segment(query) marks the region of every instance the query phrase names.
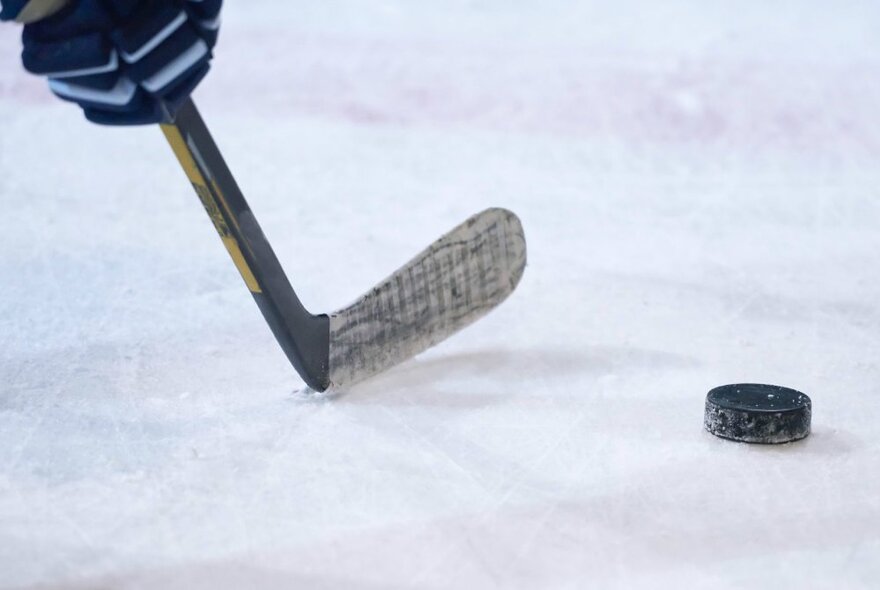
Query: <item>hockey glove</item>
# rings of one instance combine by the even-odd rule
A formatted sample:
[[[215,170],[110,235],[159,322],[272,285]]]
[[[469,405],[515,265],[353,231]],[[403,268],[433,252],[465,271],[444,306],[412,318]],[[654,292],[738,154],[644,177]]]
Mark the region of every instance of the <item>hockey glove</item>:
[[[90,121],[103,124],[125,125],[148,124],[162,121],[185,100],[207,73],[219,30],[219,16],[222,0],[72,0],[59,10],[64,0],[1,0],[0,19],[24,22],[46,17],[24,25],[22,63],[29,72],[48,77],[51,91],[61,98],[79,104]]]

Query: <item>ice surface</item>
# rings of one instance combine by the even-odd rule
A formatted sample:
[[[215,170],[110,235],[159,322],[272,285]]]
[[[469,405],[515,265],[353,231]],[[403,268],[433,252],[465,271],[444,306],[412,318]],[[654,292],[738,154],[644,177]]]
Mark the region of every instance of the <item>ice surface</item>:
[[[517,211],[529,236],[530,264],[515,296],[488,317],[418,359],[338,396],[308,396],[276,345],[158,130],[95,128],[20,71],[15,27],[0,28],[0,500],[0,587],[153,588],[666,588],[876,588],[880,574],[880,165],[880,9],[871,3],[590,2],[482,0],[354,2],[230,1],[213,71],[195,98],[305,304],[316,311],[340,308],[466,216],[492,205]],[[813,435],[782,448],[758,448],[719,440],[702,430],[703,399],[713,385],[743,381],[776,383],[802,390],[814,399]]]

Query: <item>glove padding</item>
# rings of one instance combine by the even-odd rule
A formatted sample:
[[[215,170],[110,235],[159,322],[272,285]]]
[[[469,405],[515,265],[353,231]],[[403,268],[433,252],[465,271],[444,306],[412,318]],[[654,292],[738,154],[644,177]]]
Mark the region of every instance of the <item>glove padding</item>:
[[[24,27],[22,56],[24,67],[31,73],[48,76],[50,89],[59,97],[79,104],[90,121],[103,124],[130,125],[156,123],[165,119],[185,100],[207,73],[219,30],[219,16],[222,0],[76,0],[53,16]],[[4,18],[9,18],[6,7],[11,0],[4,0]]]

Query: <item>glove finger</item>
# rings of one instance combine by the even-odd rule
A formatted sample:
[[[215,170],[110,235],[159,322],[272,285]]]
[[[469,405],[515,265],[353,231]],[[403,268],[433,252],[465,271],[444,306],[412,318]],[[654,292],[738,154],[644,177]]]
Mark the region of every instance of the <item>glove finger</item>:
[[[222,5],[222,0],[187,0],[185,4],[191,22],[199,34],[206,42],[211,49],[215,46],[218,38],[221,21],[220,12]]]
[[[119,49],[124,60],[129,63],[137,62],[171,36],[187,22],[187,14],[179,6],[172,4],[166,4],[158,9],[151,3],[145,2],[140,10],[133,14],[125,25],[114,30],[111,35],[112,40]]]
[[[140,102],[144,100],[144,94],[135,83],[121,75],[114,85],[108,89],[95,88],[73,83],[64,79],[49,79],[49,85],[52,92],[62,99],[78,103],[85,108],[96,108],[118,112],[127,112],[135,110],[139,107]]]
[[[112,71],[112,72],[78,76],[50,77],[50,80],[61,80],[65,83],[101,91],[108,91],[114,88],[118,84],[120,75],[120,71]]]
[[[222,7],[222,0],[186,0],[185,5],[187,11],[197,20],[214,20],[219,14]]]
[[[102,0],[102,2],[117,19],[126,19],[132,15],[137,9],[142,9],[144,4],[155,4],[155,0],[149,0],[145,2],[145,0]]]
[[[213,48],[216,44],[219,36],[220,22],[220,18],[219,16],[213,21],[192,21],[192,24],[198,32],[199,36],[206,42],[209,48]]]
[[[129,110],[120,110],[104,108],[93,106],[84,108],[86,118],[90,121],[105,125],[140,125],[158,123],[163,121],[167,110],[174,113],[207,74],[210,68],[209,62],[204,64],[192,72],[175,86],[167,90],[162,100],[139,93],[137,100],[132,102]]]
[[[99,0],[79,0],[53,16],[25,26],[25,36],[40,42],[60,41],[93,33],[97,31],[106,30],[113,25],[112,15],[106,10]]]
[[[90,107],[84,107],[84,113],[87,119],[92,122],[104,125],[144,125],[157,123],[162,121],[164,117],[162,108],[157,101],[145,99],[139,104],[137,108],[127,112],[120,112],[116,111]]]
[[[126,65],[127,74],[151,93],[158,94],[189,74],[212,57],[207,44],[190,25],[186,24],[175,32],[147,55],[138,61]]]
[[[92,33],[61,41],[39,42],[28,35],[24,35],[22,58],[25,69],[33,74],[61,77],[78,76],[110,72],[118,69],[118,57],[111,43],[101,33]]]
[[[210,69],[210,63],[206,61],[190,73],[173,84],[166,87],[164,91],[163,100],[172,107],[172,111],[189,96],[207,74]]]
[[[177,86],[184,80],[191,78],[194,72],[198,71],[210,61],[211,53],[204,41],[200,39],[172,62],[150,77],[142,80],[141,85],[148,93],[156,95],[164,95]]]

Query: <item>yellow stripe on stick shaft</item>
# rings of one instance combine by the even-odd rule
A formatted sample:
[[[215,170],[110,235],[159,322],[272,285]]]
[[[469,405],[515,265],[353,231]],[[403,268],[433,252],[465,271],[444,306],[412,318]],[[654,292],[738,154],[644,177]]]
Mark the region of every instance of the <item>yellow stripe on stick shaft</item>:
[[[161,128],[184,171],[189,179],[214,225],[234,263],[238,269],[247,286],[252,293],[261,293],[262,290],[253,272],[246,261],[239,244],[229,226],[222,210],[197,164],[179,129],[174,124],[161,124]],[[234,225],[235,221],[227,204],[223,202],[226,213]]]

